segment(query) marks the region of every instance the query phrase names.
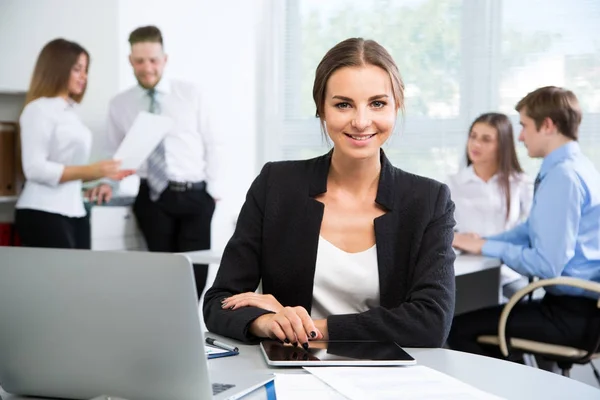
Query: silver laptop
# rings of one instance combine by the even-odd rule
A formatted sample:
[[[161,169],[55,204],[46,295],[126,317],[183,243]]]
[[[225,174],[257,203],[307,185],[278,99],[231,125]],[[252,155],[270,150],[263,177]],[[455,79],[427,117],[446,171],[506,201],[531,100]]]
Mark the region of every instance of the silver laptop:
[[[212,360],[210,380],[191,263],[184,255],[132,252],[94,252],[90,251],[0,247],[0,385],[6,392],[21,395],[83,399],[89,399],[103,395],[132,400],[194,400],[238,398],[272,380],[271,374],[233,374],[217,370],[219,359]],[[213,396],[213,384],[224,390]]]

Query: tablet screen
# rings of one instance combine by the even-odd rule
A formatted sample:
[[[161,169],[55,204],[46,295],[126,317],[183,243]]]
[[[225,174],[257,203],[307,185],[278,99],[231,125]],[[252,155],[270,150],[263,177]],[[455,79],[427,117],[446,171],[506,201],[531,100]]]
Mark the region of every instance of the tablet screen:
[[[283,344],[270,340],[266,340],[261,343],[261,348],[266,360],[269,365],[284,366],[353,365],[357,366],[374,365],[413,365],[417,361],[407,353],[395,342],[361,341],[309,341],[309,350],[304,350],[301,346],[295,347],[290,344]]]

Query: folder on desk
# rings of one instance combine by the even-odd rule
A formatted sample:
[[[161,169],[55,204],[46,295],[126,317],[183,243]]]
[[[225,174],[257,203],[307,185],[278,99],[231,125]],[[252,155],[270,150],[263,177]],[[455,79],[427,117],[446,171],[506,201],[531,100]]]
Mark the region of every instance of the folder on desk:
[[[207,356],[208,359],[220,358],[223,357],[234,356],[239,354],[239,351],[232,351],[223,349],[213,346],[206,344],[205,347],[205,352]]]

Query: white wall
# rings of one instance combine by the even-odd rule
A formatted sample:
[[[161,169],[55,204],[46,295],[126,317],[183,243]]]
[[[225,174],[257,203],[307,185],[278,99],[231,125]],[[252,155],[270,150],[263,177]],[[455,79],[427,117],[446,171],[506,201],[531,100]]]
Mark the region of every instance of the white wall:
[[[104,129],[108,101],[117,89],[118,70],[115,62],[116,56],[115,44],[117,43],[117,0],[88,1],[68,0],[0,0],[0,52],[2,59],[0,63],[0,91],[27,91],[35,61],[41,49],[48,41],[60,37],[77,42],[87,49],[91,57],[88,89],[81,106],[81,116],[95,135],[95,149],[97,145],[97,139]]]
[[[169,57],[168,67],[166,71],[167,76],[181,78],[201,85],[206,79],[203,68],[205,64],[203,54],[199,51],[201,44],[199,39],[202,35],[201,25],[198,21],[198,16],[202,14],[202,0],[121,0],[119,10],[118,20],[120,53],[119,64],[120,77],[119,88],[124,89],[136,83],[129,64],[126,62],[130,49],[127,39],[131,31],[138,27],[145,25],[155,25],[159,27],[164,37],[165,50]]]
[[[268,104],[257,104],[256,60],[257,50],[258,14],[262,12],[260,0],[232,0],[221,2],[209,0],[201,0],[203,12],[197,17],[202,31],[200,38],[193,50],[201,57],[204,65],[203,72],[208,79],[204,86],[211,101],[213,112],[212,120],[217,128],[228,140],[228,150],[226,172],[230,185],[223,209],[236,215],[243,202],[247,189],[256,175],[257,129],[256,125],[257,107],[268,107]],[[216,240],[228,239],[230,235],[219,230],[231,227],[228,220],[223,227],[213,224]]]
[[[81,117],[94,133],[93,161],[104,155],[105,128],[108,103],[113,95],[136,83],[128,61],[129,47],[127,39],[130,32],[138,26],[155,24],[162,30],[169,59],[166,71],[167,76],[191,81],[203,88],[205,102],[209,107],[212,125],[228,142],[224,163],[224,175],[227,180],[225,197],[218,204],[213,223],[213,247],[223,247],[232,233],[234,219],[243,201],[247,189],[256,173],[256,70],[257,16],[262,10],[262,0],[232,0],[219,3],[207,0],[0,0],[0,90],[26,91],[36,58],[43,45],[56,37],[62,37],[79,42],[91,53],[91,61],[88,90],[81,106]],[[124,192],[134,194],[137,188],[136,181],[123,185]]]

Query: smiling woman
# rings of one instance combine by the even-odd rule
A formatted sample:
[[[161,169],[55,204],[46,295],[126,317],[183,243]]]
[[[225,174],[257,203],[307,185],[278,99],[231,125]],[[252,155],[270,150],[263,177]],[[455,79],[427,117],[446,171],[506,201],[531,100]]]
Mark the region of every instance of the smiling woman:
[[[352,156],[352,152],[359,153],[354,155],[360,157],[377,156],[379,148],[383,145],[390,135],[395,123],[398,106],[392,95],[392,91],[390,79],[386,71],[378,67],[370,65],[362,67],[349,67],[341,69],[332,74],[328,81],[323,112],[327,133],[338,150],[348,156]],[[381,93],[370,97],[370,94],[377,91]]]
[[[393,131],[398,112],[404,105],[403,83],[395,63],[387,51],[375,41],[352,38],[339,43],[326,54],[316,70],[313,96],[323,131],[334,144],[332,151],[313,160],[268,163],[251,186],[233,235],[225,249],[214,285],[205,296],[204,315],[207,326],[213,332],[250,342],[263,338],[272,338],[308,348],[314,339],[394,340],[402,346],[439,347],[445,343],[454,309],[454,254],[452,247],[454,206],[446,186],[435,181],[407,173],[391,165],[381,148]],[[261,281],[263,294],[254,293]]]

